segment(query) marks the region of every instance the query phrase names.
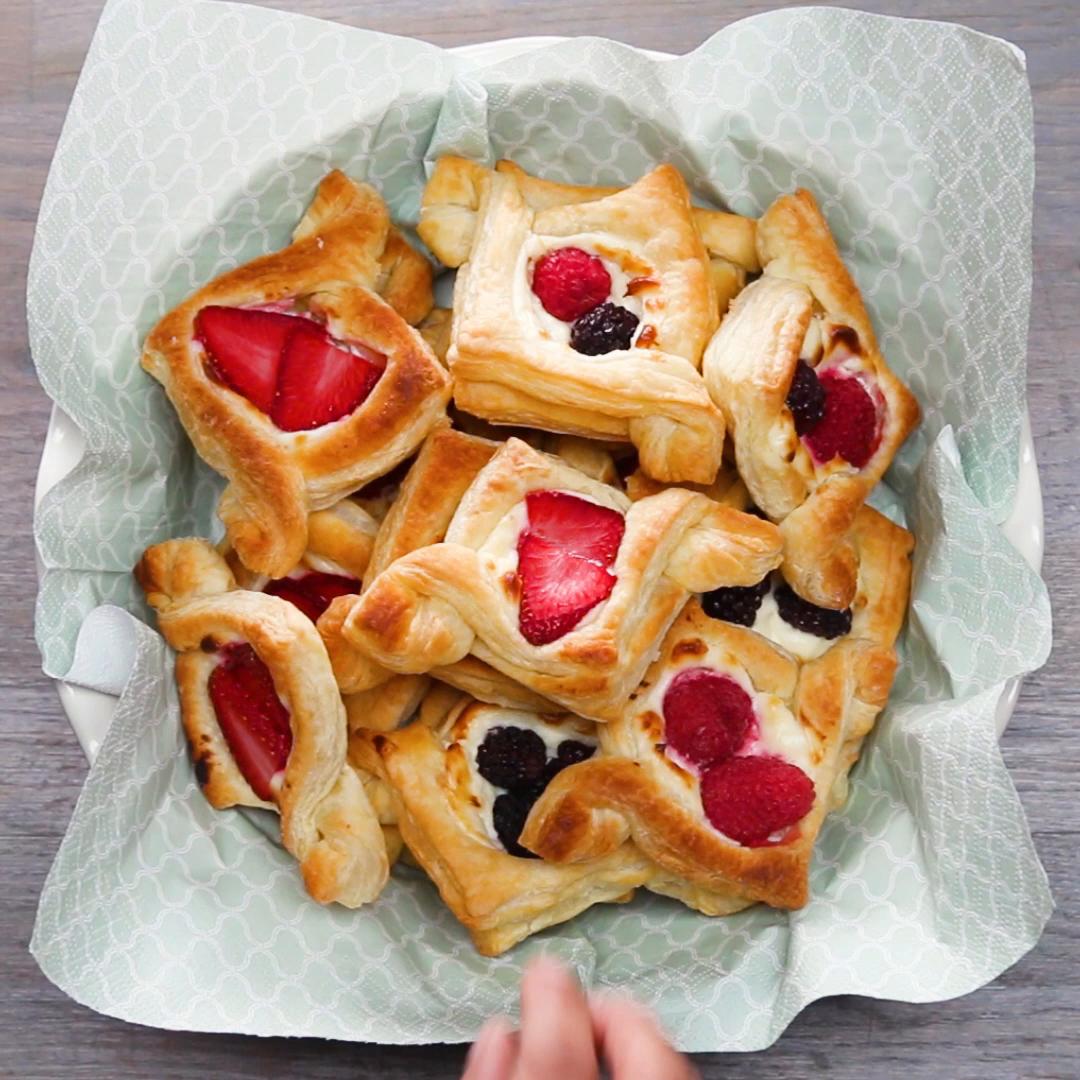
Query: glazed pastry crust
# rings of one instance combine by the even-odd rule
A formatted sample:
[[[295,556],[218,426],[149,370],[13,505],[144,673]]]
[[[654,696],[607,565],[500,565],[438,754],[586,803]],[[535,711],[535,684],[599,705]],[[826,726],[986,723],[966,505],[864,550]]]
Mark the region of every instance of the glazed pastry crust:
[[[279,578],[297,564],[307,544],[308,513],[326,508],[407,457],[443,415],[450,391],[449,378],[423,339],[374,289],[383,276],[391,295],[410,315],[430,305],[430,278],[425,305],[415,300],[420,274],[395,241],[387,255],[390,226],[386,208],[374,190],[334,172],[324,180],[291,245],[219,276],[161,319],[146,340],[141,364],[163,385],[200,455],[229,481],[218,508],[230,540],[244,564],[256,572]],[[312,431],[282,432],[255,405],[208,375],[193,329],[197,313],[207,305],[242,306],[291,299],[300,298],[337,339],[360,341],[387,356],[386,369],[366,400],[347,417]]]
[[[781,844],[747,848],[722,836],[704,817],[696,778],[663,754],[663,721],[658,713],[640,704],[629,708],[622,719],[600,730],[606,756],[571,767],[556,777],[532,810],[520,841],[547,859],[561,863],[597,857],[629,838],[660,867],[656,889],[710,913],[731,912],[758,900],[782,908],[800,908],[808,899],[808,872],[814,842],[830,803],[830,793],[855,704],[867,695],[877,699],[889,652],[869,642],[846,640],[803,667],[752,631],[707,618],[694,600],[673,627],[634,701],[647,700],[647,691],[672,670],[720,657],[742,669],[758,692],[786,701],[809,737],[816,795],[813,807]]]
[[[778,532],[770,523],[719,505],[700,494],[675,488],[632,504],[623,494],[512,438],[498,451],[463,497],[443,541],[396,559],[359,597],[339,597],[319,622],[340,679],[346,689],[361,689],[385,667],[401,672],[423,673],[454,663],[471,654],[535,692],[596,721],[615,719],[644,672],[653,651],[691,591],[756,583],[778,562]],[[609,597],[575,628],[553,643],[533,646],[519,632],[516,578],[500,577],[493,557],[482,550],[500,524],[534,489],[573,492],[625,514],[625,533],[612,569],[617,581]]]
[[[346,719],[325,651],[311,621],[288,602],[274,596],[234,589],[225,559],[205,540],[169,541],[148,550],[135,572],[158,616],[159,626],[167,642],[177,651],[176,672],[183,722],[199,782],[208,801],[218,809],[239,805],[276,809],[281,817],[282,844],[299,862],[307,890],[316,900],[358,907],[379,895],[389,873],[384,839],[359,777],[346,764]],[[259,799],[238,769],[219,726],[207,684],[217,660],[205,645],[232,642],[247,641],[270,671],[276,690],[289,711],[293,743],[275,805]]]
[[[406,845],[439,889],[442,898],[466,928],[482,955],[497,956],[534,932],[571,918],[594,903],[629,900],[634,889],[648,878],[654,868],[628,843],[597,859],[564,866],[512,856],[497,847],[484,828],[473,789],[473,770],[459,741],[451,741],[448,747],[429,725],[416,723],[396,732],[364,737],[381,763],[383,775],[394,796],[397,821]],[[457,733],[491,706],[467,702],[448,718]]]
[[[837,609],[849,606],[855,591],[856,562],[849,535],[859,508],[919,419],[918,403],[881,357],[869,317],[812,195],[802,190],[776,200],[757,224],[757,246],[766,273],[739,295],[706,351],[703,372],[712,397],[723,411],[734,444],[738,469],[755,503],[781,526],[785,544],[784,575],[797,593],[818,605]],[[820,338],[821,361],[852,362],[872,377],[885,405],[880,445],[861,470],[839,459],[817,465],[796,435],[785,401],[800,356],[815,337]]]
[[[660,480],[712,482],[723,451],[723,418],[710,401],[696,368],[717,316],[704,247],[691,219],[685,185],[675,169],[663,165],[630,187],[601,200],[532,211],[514,179],[501,172],[486,176],[470,258],[458,272],[448,361],[455,380],[455,403],[466,412],[499,424],[521,424],[546,430],[635,443],[645,470]],[[579,237],[601,237],[606,251],[633,277],[649,283],[635,295],[643,305],[643,323],[654,328],[651,343],[586,358],[530,322],[534,303],[527,279],[527,244]]]

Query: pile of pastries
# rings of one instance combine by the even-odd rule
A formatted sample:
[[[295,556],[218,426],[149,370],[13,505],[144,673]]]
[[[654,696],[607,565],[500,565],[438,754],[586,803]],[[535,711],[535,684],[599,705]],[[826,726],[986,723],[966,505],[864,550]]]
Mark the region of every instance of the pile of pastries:
[[[163,386],[198,453],[227,480],[218,507],[225,540],[169,539],[148,549],[134,571],[171,647],[195,777],[213,807],[262,807],[280,814],[282,839],[314,900],[358,907],[378,898],[398,857],[425,871],[483,954],[494,955],[598,902],[624,902],[642,887],[716,917],[759,902],[790,909],[806,903],[811,853],[825,814],[845,801],[848,773],[889,694],[910,581],[911,535],[864,503],[919,417],[916,401],[883,360],[861,298],[810,192],[783,195],[757,220],[692,205],[683,176],[664,164],[624,189],[574,187],[537,179],[506,160],[492,168],[449,156],[438,161],[424,190],[417,244],[396,227],[376,190],[335,170],[322,180],[289,245],[215,278],[163,318],[147,337],[141,363]],[[434,274],[455,271],[452,308],[434,307]]]

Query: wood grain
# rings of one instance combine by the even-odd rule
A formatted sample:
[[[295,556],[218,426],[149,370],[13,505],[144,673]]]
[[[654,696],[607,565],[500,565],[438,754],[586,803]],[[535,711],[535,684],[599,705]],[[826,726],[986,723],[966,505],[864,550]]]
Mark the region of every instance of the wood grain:
[[[1077,184],[1080,168],[1080,10],[1074,0],[881,3],[862,0],[870,10],[957,21],[1012,40],[1026,50],[1036,107],[1037,175],[1034,302],[1030,335],[1030,402],[1046,506],[1047,540],[1045,571],[1055,605],[1055,650],[1048,667],[1027,681],[1003,746],[1059,905],[1039,946],[991,986],[957,1001],[923,1006],[838,997],[809,1007],[772,1050],[750,1057],[703,1055],[696,1061],[705,1077],[881,1076],[928,1077],[1073,1077],[1080,1074],[1080,874],[1077,863],[1080,756],[1080,543],[1080,265]],[[178,1077],[436,1078],[458,1076],[463,1049],[439,1047],[401,1048],[172,1033],[129,1026],[93,1013],[67,999],[46,981],[27,952],[36,900],[85,774],[85,763],[49,682],[41,674],[32,635],[34,566],[29,527],[34,479],[50,407],[34,376],[26,339],[24,291],[33,224],[50,157],[102,0],[3,0],[0,22],[0,380],[0,601],[4,615],[0,646],[0,699],[3,716],[0,762],[0,1076],[13,1078]],[[637,45],[683,52],[728,22],[781,4],[687,0],[635,4],[624,0],[462,0],[450,6],[418,0],[357,4],[351,0],[271,0],[270,5],[450,45],[522,34],[603,34]]]

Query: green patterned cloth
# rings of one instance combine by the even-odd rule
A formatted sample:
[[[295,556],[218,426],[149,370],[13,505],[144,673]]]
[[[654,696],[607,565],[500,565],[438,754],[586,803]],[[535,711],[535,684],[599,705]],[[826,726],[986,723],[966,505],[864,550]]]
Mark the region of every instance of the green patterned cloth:
[[[761,908],[711,921],[659,896],[592,910],[494,960],[481,958],[420,874],[400,868],[380,901],[359,912],[321,908],[305,898],[294,863],[274,842],[274,818],[257,812],[213,812],[199,795],[182,742],[169,656],[158,635],[138,623],[136,665],[46,884],[31,947],[46,975],[74,998],[115,1017],[164,1027],[393,1042],[467,1041],[492,1011],[514,1011],[522,964],[539,950],[559,953],[593,986],[627,989],[657,1008],[679,1046],[695,1051],[765,1047],[810,1000],[841,992],[919,1001],[949,998],[985,984],[1034,945],[1053,905],[995,737],[994,710],[1006,679],[1038,668],[1051,646],[1046,588],[999,533],[1016,488],[1030,282],[1031,109],[1022,56],[1009,45],[955,26],[889,19],[836,9],[795,9],[728,26],[687,57],[657,63],[608,40],[574,39],[484,69],[431,46],[266,10],[170,0],[115,0],[106,8],[72,104],[43,200],[28,289],[32,348],[43,385],[87,436],[86,458],[41,504],[35,528],[44,567],[36,628],[48,674],[66,674],[83,617],[103,602],[146,616],[128,571],[145,546],[173,535],[211,532],[217,481],[195,458],[160,389],[137,366],[140,341],[159,316],[213,274],[284,242],[322,174],[333,165],[376,183],[402,221],[415,221],[426,162],[449,150],[488,160],[505,155],[550,178],[587,183],[628,182],[662,159],[675,162],[700,196],[752,214],[798,183],[813,188],[868,299],[885,353],[922,400],[927,417],[878,494],[918,535],[913,603],[894,698],[853,777],[851,801],[823,829],[812,873],[813,902],[795,914]]]

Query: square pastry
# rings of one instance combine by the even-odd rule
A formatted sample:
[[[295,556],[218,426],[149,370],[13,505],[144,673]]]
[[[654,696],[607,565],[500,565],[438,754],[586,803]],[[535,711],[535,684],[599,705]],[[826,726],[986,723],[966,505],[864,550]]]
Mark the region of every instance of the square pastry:
[[[723,446],[723,418],[711,401],[698,372],[702,352],[718,321],[718,307],[706,249],[694,220],[685,183],[675,168],[663,165],[624,190],[595,200],[533,209],[514,174],[496,170],[483,177],[469,256],[457,272],[448,361],[454,380],[455,402],[462,410],[489,421],[634,443],[643,468],[658,480],[711,482],[719,465]]]
[[[208,801],[217,809],[241,805],[278,811],[283,845],[299,862],[307,890],[316,900],[356,907],[377,897],[388,877],[389,862],[383,833],[356,771],[348,765],[346,716],[321,639],[302,606],[266,593],[238,589],[227,562],[213,546],[202,540],[175,540],[148,549],[135,572],[157,614],[161,633],[177,652],[176,671],[182,718],[198,781]]]
[[[323,180],[289,247],[222,274],[162,318],[146,339],[142,360],[144,368],[162,383],[199,454],[229,481],[218,507],[230,541],[243,563],[257,573],[279,578],[298,563],[307,545],[308,513],[328,507],[407,457],[444,415],[450,392],[449,378],[429,346],[407,320],[424,318],[432,303],[430,266],[391,226],[387,210],[377,192],[334,171]]]
[[[595,903],[625,901],[656,871],[629,842],[616,847],[598,858],[559,867],[539,860],[516,841],[533,802],[558,772],[597,753],[596,726],[571,715],[546,715],[480,703],[465,697],[444,718],[423,718],[398,731],[353,737],[353,760],[369,771],[379,770],[392,796],[393,814],[406,846],[437,886],[444,901],[469,932],[481,954],[496,956],[532,933],[572,917]]]
[[[576,766],[554,781],[529,818],[520,841],[544,857],[561,863],[594,858],[631,838],[662,870],[647,887],[675,897],[709,914],[726,913],[760,900],[782,908],[806,903],[811,853],[825,813],[846,800],[848,774],[889,692],[897,663],[894,644],[905,614],[910,576],[911,535],[869,508],[862,509],[855,530],[859,559],[859,590],[844,627],[804,621],[799,629],[773,613],[764,616],[752,609],[761,602],[761,590],[724,590],[690,603],[673,626],[624,715],[599,731],[605,757]]]
[[[599,722],[614,719],[641,678],[653,652],[690,593],[728,585],[753,585],[778,563],[780,551],[777,527],[685,489],[673,488],[633,503],[621,492],[512,437],[494,455],[465,492],[447,528],[445,541],[400,556],[372,580],[361,596],[337,599],[320,625],[339,672],[349,671],[348,688],[361,689],[382,679],[381,669],[422,674],[473,656],[532,691]]]
[[[851,604],[856,582],[856,560],[849,535],[856,513],[920,418],[918,403],[881,356],[863,301],[811,193],[802,190],[777,199],[758,222],[756,243],[765,273],[740,293],[705,352],[703,372],[712,397],[725,414],[739,472],[755,504],[780,526],[784,539],[783,574],[797,594],[814,604],[840,610]]]

